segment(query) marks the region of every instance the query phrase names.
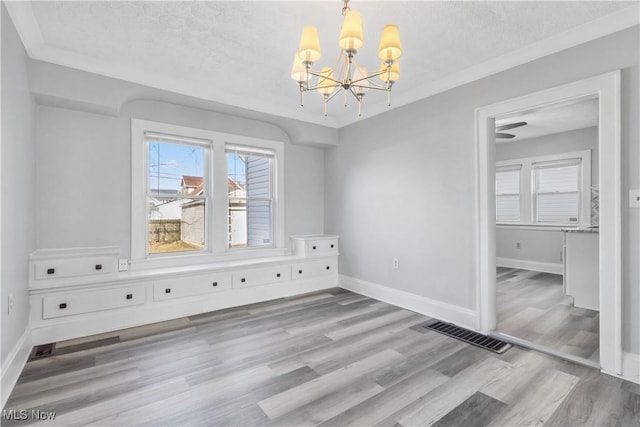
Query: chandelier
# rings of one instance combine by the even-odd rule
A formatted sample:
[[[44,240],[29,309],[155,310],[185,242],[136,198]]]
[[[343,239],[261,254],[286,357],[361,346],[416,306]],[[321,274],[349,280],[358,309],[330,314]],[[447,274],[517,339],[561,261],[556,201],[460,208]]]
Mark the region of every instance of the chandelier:
[[[338,42],[341,49],[335,67],[323,67],[320,71],[316,71],[311,68],[316,61],[321,58],[321,51],[317,27],[310,25],[303,28],[299,49],[294,58],[291,76],[299,85],[300,97],[300,105],[304,106],[304,92],[311,91],[317,91],[322,95],[324,102],[324,116],[328,111],[328,102],[339,93],[341,88],[344,95],[344,105],[347,106],[348,92],[354,96],[358,104],[358,115],[362,116],[362,101],[368,89],[387,91],[387,104],[391,106],[391,88],[400,76],[398,59],[403,52],[397,25],[391,24],[384,27],[379,44],[378,55],[382,62],[380,68],[373,73],[369,73],[365,67],[358,65],[355,59],[358,49],[363,46],[363,30],[361,13],[350,9],[348,0],[343,0],[342,14],[344,17]],[[382,83],[373,81],[376,76]]]

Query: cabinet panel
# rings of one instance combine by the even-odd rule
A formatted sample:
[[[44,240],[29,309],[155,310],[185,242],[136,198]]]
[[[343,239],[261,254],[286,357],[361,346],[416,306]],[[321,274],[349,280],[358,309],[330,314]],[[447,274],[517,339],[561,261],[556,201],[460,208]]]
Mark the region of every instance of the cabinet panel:
[[[205,294],[227,290],[231,288],[231,273],[217,273],[183,277],[177,277],[166,279],[156,280],[154,284],[154,300],[159,301]]]
[[[146,291],[144,286],[133,286],[122,288],[94,291],[81,292],[68,294],[44,296],[43,301],[43,307],[42,318],[47,319],[112,309],[144,304],[146,299]]]
[[[322,239],[320,240],[311,240],[306,242],[306,255],[311,256],[315,255],[336,254],[338,253],[338,239]]]
[[[296,263],[292,265],[292,279],[300,279],[328,275],[337,274],[337,260],[333,259],[322,260]]]
[[[287,281],[291,279],[291,268],[289,264],[284,264],[286,265],[259,268],[237,271],[233,273],[233,288],[239,288],[263,285],[273,283],[277,283]]]
[[[42,260],[34,263],[35,269],[35,280],[62,278],[112,273],[116,271],[116,259],[108,256],[93,257],[66,259]]]

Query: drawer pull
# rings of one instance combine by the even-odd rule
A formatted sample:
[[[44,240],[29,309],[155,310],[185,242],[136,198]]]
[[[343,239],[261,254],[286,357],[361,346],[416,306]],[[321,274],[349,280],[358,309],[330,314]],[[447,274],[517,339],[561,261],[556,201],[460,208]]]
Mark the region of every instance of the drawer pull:
[[[241,283],[245,283],[246,279],[245,278],[241,278]]]
[[[126,297],[127,300],[129,300],[133,298],[133,295],[131,294],[127,294]]]
[[[171,288],[166,288],[165,291],[166,295],[167,294],[171,292]]]
[[[59,309],[66,309],[67,307],[67,303],[60,303],[59,305]]]
[[[48,268],[47,270],[47,274],[49,274],[50,275],[55,273],[55,269],[53,268]]]
[[[315,245],[311,248],[314,250],[316,250],[316,246]]]
[[[326,270],[330,270],[330,266],[326,266]]]
[[[334,248],[334,244],[331,244],[330,247],[333,248]]]
[[[298,270],[298,274],[302,274],[303,270]]]
[[[102,264],[96,264],[95,266],[95,270],[102,270]]]
[[[276,275],[277,278],[280,278],[281,276],[280,272],[279,274],[278,272]]]
[[[216,281],[217,282],[213,282],[212,285],[213,287],[217,287],[218,286],[218,282]]]

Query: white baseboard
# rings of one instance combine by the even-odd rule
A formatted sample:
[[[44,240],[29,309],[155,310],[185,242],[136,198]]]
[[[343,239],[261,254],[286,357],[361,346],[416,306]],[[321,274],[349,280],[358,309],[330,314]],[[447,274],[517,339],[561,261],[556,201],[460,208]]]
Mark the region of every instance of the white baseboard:
[[[640,354],[631,353],[623,352],[622,369],[622,378],[629,381],[640,384]]]
[[[32,349],[31,332],[31,328],[28,324],[26,329],[11,351],[2,365],[1,372],[1,384],[0,397],[2,404],[3,409],[12,391],[28,359]]]
[[[555,263],[543,262],[497,257],[496,260],[496,266],[499,267],[515,268],[547,273],[558,274],[563,274],[563,263]]]
[[[348,276],[339,275],[339,286],[345,289],[391,304],[431,317],[448,322],[473,330],[477,330],[477,316],[476,311],[431,299],[423,296],[369,282]]]

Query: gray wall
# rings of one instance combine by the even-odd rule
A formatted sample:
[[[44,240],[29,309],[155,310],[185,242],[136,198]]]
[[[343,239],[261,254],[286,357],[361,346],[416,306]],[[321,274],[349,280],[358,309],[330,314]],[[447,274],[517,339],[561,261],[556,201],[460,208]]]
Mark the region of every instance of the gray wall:
[[[1,325],[2,343],[1,358],[3,369],[8,356],[27,327],[29,316],[28,287],[28,256],[35,248],[35,200],[34,196],[35,170],[33,159],[34,155],[35,103],[29,91],[27,76],[27,57],[23,46],[3,4],[0,6],[2,23],[1,46],[2,75],[1,86],[1,174],[1,256]],[[8,297],[11,293],[14,298],[14,310],[11,316],[8,315]]]
[[[325,231],[341,235],[340,273],[469,309],[476,308],[476,229],[475,224],[476,152],[474,136],[474,112],[476,108],[617,69],[622,69],[622,98],[623,194],[640,185],[638,110],[638,26],[630,29],[560,52],[357,123],[341,129],[338,147],[329,149],[326,154],[326,172]],[[623,346],[626,351],[640,352],[640,305],[638,257],[638,209],[630,213],[626,197],[623,203],[624,264],[623,269]],[[400,259],[400,270],[391,270],[393,256]]]
[[[119,246],[123,257],[130,256],[130,238],[131,150],[130,121],[132,117],[256,137],[285,141],[285,238],[292,234],[322,233],[324,221],[324,186],[323,151],[317,147],[291,145],[284,131],[272,124],[164,102],[140,100],[128,103],[117,117],[50,106],[39,106],[37,112],[37,149],[36,156],[38,168],[36,195],[39,205],[37,223],[37,248],[60,248],[109,245]]]
[[[496,160],[498,161],[532,157],[591,149],[591,185],[598,184],[598,127],[587,128],[513,142],[496,144]],[[563,240],[562,232],[558,230],[528,230],[521,229],[516,226],[498,226],[496,233],[496,257],[550,263],[561,263],[560,254],[562,250]],[[520,249],[516,247],[520,242]]]

